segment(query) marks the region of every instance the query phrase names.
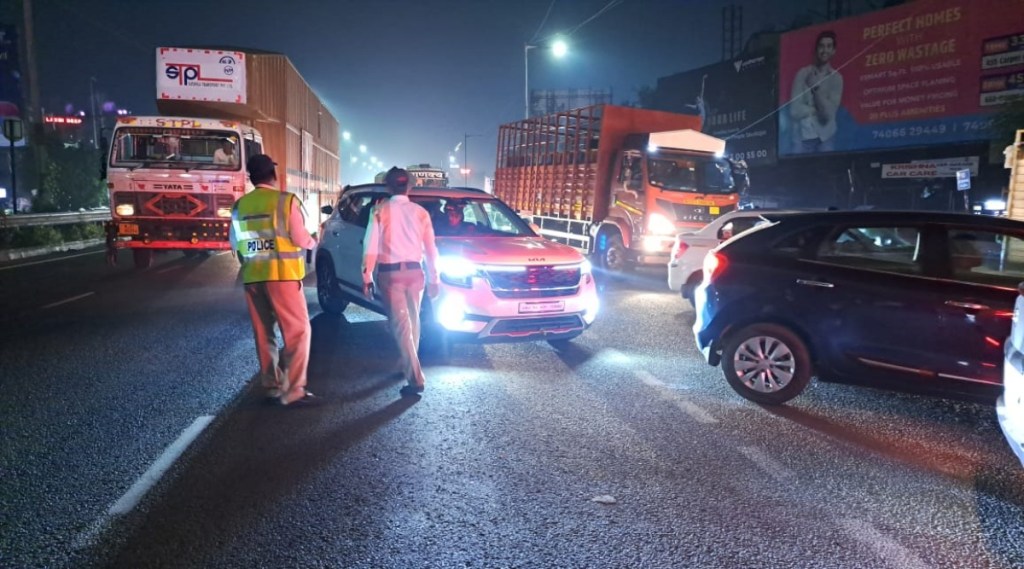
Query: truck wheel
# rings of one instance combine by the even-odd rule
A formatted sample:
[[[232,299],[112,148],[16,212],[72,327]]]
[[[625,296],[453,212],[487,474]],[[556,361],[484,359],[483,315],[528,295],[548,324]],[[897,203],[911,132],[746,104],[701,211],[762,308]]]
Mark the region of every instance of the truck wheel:
[[[148,268],[152,265],[153,255],[153,250],[149,249],[132,249],[134,265],[136,269],[144,269]]]
[[[610,272],[617,273],[628,271],[631,267],[628,257],[628,253],[619,234],[608,236],[604,249],[599,252],[600,256],[599,260],[602,267]]]
[[[341,290],[330,257],[325,254],[320,256],[316,261],[317,291],[318,302],[324,312],[333,315],[341,315],[350,303]]]
[[[738,331],[729,338],[722,352],[722,365],[724,374],[731,387],[741,396],[757,403],[777,406],[788,401],[802,393],[809,383],[813,373],[808,349],[802,340],[788,328],[774,324],[763,323],[748,326]]]

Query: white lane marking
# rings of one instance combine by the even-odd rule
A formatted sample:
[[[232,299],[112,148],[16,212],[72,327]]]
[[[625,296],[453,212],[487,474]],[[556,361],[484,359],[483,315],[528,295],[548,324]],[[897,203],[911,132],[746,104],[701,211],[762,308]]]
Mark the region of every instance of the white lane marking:
[[[213,419],[213,415],[205,415],[198,418],[172,443],[123,496],[110,506],[105,514],[92,523],[73,540],[72,547],[76,550],[80,550],[92,545],[104,530],[108,528],[112,519],[131,511],[148,490],[152,487],[180,455]]]
[[[82,256],[104,253],[106,251],[100,250],[102,251],[93,251],[55,258],[24,263],[4,267],[0,267],[0,271],[20,268],[30,266],[65,260]]]
[[[779,482],[786,482],[794,476],[792,472],[770,457],[766,453],[755,447],[738,447],[738,450],[762,470]]]
[[[166,471],[191,443],[213,419],[213,415],[205,415],[196,419],[164,452],[121,498],[108,509],[107,515],[112,517],[119,516],[131,511],[148,490],[155,484]]]
[[[645,370],[634,370],[634,374],[640,381],[649,386],[660,388],[665,388],[668,386],[664,382],[658,379],[652,374]]]
[[[75,301],[95,294],[95,292],[90,292],[84,293],[79,295],[55,302],[44,306],[39,309],[43,310],[50,309],[61,305]]]
[[[644,384],[656,389],[659,397],[668,401],[674,402],[677,407],[697,422],[705,424],[713,424],[719,422],[711,414],[693,402],[684,399],[677,394],[671,386],[659,379],[651,373],[645,370],[634,370],[633,375]]]
[[[167,272],[175,270],[177,270],[184,267],[176,266],[171,266],[155,271],[158,274]]]
[[[894,567],[914,569],[925,569],[930,566],[911,551],[894,540],[879,531],[866,521],[853,518],[838,519],[839,525],[843,527],[850,535],[854,539],[874,550],[878,555],[887,561]]]
[[[692,402],[685,400],[681,400],[676,402],[678,407],[696,421],[705,424],[713,424],[718,423],[718,420],[705,410]]]

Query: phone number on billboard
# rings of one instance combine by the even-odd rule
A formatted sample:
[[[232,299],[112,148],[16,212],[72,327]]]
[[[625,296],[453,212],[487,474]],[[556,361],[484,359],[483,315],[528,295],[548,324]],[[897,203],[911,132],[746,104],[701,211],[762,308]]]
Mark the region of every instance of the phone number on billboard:
[[[743,160],[764,159],[768,158],[768,150],[764,149],[757,150],[753,150],[742,152],[732,153],[731,158],[735,160]]]
[[[872,139],[893,139],[940,135],[959,132],[968,133],[986,131],[992,127],[992,119],[960,121],[924,126],[900,127],[872,130]]]

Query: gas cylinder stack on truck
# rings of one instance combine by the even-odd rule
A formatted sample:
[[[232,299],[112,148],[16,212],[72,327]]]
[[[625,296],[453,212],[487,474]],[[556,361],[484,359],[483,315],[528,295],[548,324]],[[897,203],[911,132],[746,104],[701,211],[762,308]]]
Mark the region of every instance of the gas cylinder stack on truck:
[[[740,196],[748,188],[746,164],[725,159],[725,141],[700,132],[700,117],[609,105],[596,105],[501,125],[499,132],[494,194],[517,210],[526,219],[537,226],[543,236],[567,244],[594,256],[597,265],[616,273],[638,265],[666,265],[675,235],[682,231],[695,229],[738,207]]]
[[[266,153],[276,160],[280,187],[297,195],[303,203],[310,232],[319,227],[321,205],[332,203],[339,190],[339,124],[284,54],[261,51],[190,48],[158,48],[156,53],[157,77],[157,106],[160,116],[119,118],[111,136],[110,150],[103,163],[113,217],[107,226],[108,263],[116,263],[118,249],[131,249],[136,268],[149,267],[156,250],[179,250],[189,254],[229,249],[230,211],[234,202],[252,188],[245,171],[245,164],[252,155]]]

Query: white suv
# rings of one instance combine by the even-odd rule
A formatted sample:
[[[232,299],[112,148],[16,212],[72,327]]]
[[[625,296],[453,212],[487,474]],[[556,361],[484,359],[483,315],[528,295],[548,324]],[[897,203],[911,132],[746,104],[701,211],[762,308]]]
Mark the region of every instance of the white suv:
[[[439,252],[440,295],[432,302],[425,296],[422,311],[421,350],[446,355],[452,342],[487,342],[545,340],[559,348],[594,323],[599,304],[590,264],[576,249],[540,237],[502,201],[478,189],[417,187],[410,190],[409,199],[427,209],[433,220]],[[323,224],[315,261],[319,304],[327,314],[340,314],[352,302],[384,315],[384,309],[379,296],[370,301],[362,293],[361,262],[364,236],[373,205],[391,195],[382,183],[346,187],[335,206],[323,206],[322,212],[330,216]],[[445,206],[461,208],[465,221],[455,230],[449,229]]]

